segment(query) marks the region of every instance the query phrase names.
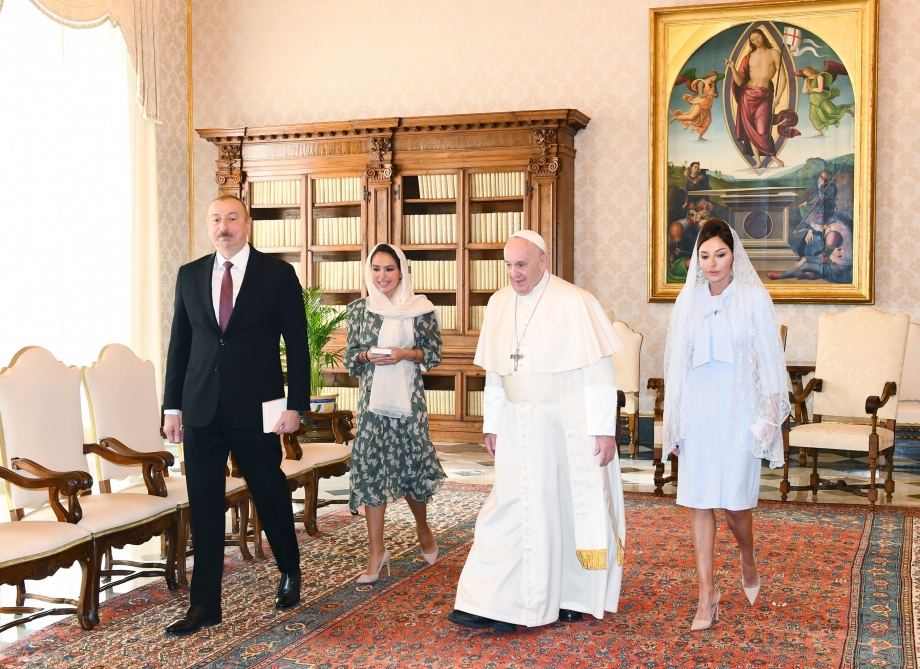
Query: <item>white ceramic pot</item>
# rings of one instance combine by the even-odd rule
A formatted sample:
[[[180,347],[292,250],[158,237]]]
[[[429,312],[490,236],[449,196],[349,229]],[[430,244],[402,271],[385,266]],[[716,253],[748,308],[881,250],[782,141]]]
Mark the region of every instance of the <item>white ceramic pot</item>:
[[[335,411],[336,405],[337,394],[332,394],[326,395],[311,396],[310,401],[310,411],[314,413],[331,413]]]

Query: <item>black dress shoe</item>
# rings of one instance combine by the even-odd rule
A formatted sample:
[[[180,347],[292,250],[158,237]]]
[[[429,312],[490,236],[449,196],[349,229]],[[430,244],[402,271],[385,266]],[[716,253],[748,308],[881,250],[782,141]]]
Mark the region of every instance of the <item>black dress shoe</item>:
[[[212,609],[196,604],[191,604],[183,618],[175,621],[166,627],[165,633],[170,636],[184,636],[192,634],[198,631],[202,628],[219,624],[222,620],[221,608]]]
[[[301,574],[291,574],[283,573],[280,580],[275,600],[275,608],[280,610],[289,608],[296,605],[300,602]]]
[[[483,629],[490,628],[497,632],[515,632],[517,627],[513,624],[496,620],[454,609],[447,617],[450,621],[462,626],[473,629]]]
[[[560,609],[558,621],[563,622],[578,622],[583,620],[584,614],[580,612],[566,609]]]

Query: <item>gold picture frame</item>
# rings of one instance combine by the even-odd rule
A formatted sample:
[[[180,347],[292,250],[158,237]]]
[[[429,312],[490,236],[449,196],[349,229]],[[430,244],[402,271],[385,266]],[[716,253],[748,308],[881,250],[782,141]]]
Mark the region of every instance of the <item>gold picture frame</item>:
[[[649,302],[674,301],[684,283],[699,223],[709,217],[722,217],[735,229],[775,302],[822,303],[870,303],[874,301],[874,171],[878,0],[813,0],[717,4],[651,9],[650,159]]]

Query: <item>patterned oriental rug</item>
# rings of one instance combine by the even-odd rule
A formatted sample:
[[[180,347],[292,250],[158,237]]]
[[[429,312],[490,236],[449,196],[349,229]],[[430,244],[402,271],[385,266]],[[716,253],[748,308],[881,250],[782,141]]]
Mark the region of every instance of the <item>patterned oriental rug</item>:
[[[159,581],[108,601],[101,607],[102,625],[90,633],[82,632],[72,619],[65,619],[2,650],[0,667],[151,669],[183,667],[617,667],[917,667],[918,621],[913,611],[920,602],[919,522],[917,510],[885,508],[872,515],[864,507],[763,502],[754,519],[763,586],[755,607],[749,607],[740,587],[738,557],[726,525],[720,517],[717,539],[717,582],[723,593],[719,620],[711,630],[699,633],[687,631],[695,609],[696,590],[687,513],[670,499],[637,494],[627,495],[627,564],[619,612],[599,621],[551,625],[504,635],[458,628],[444,618],[453,606],[455,586],[471,542],[476,514],[489,487],[448,483],[436,497],[429,510],[443,557],[431,568],[421,559],[411,517],[405,504],[393,504],[387,514],[387,544],[394,558],[392,576],[368,587],[352,582],[364,565],[365,522],[342,509],[319,518],[319,537],[300,536],[305,576],[304,603],[289,612],[275,612],[272,602],[277,577],[271,559],[248,564],[228,555],[224,581],[223,624],[184,639],[165,639],[162,629],[187,607],[187,592],[169,593]]]

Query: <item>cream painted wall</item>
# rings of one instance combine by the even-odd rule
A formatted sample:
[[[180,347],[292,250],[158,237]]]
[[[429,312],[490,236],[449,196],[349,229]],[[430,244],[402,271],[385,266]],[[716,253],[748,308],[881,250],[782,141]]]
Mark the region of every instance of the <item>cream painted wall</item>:
[[[653,6],[693,4],[688,2],[629,0],[400,0],[389,4],[362,0],[194,0],[193,7],[194,126],[199,128],[290,123],[375,117],[573,107],[591,116],[591,124],[576,138],[576,279],[618,317],[645,334],[641,377],[660,375],[670,305],[647,303],[648,193],[648,9]],[[920,131],[908,101],[920,86],[913,49],[920,22],[913,0],[881,0],[880,36],[876,264],[876,305],[883,310],[909,313],[920,321],[920,277],[914,269],[920,242],[912,224],[913,182],[920,167]],[[813,358],[818,313],[840,307],[779,305],[779,319],[789,325],[789,358]],[[214,192],[214,148],[198,139],[193,147],[196,211],[195,256],[210,249],[203,227],[204,207]],[[163,239],[175,243],[183,234],[185,222],[173,218],[183,207],[169,201],[170,217]],[[180,151],[171,141],[160,169],[178,175],[186,165]],[[174,257],[167,258],[163,270],[172,291]],[[181,190],[178,183],[168,183],[163,198],[173,199]],[[642,412],[651,412],[651,397],[643,396]],[[175,253],[179,243],[164,246],[165,253]]]
[[[189,238],[188,229],[189,211],[188,104],[186,4],[178,0],[160,3],[158,70],[159,74],[158,89],[161,124],[157,126],[157,152],[161,259],[159,271],[163,320],[161,327],[161,339],[164,348],[160,356],[165,370],[165,347],[169,340],[169,331],[172,318],[175,281],[178,268],[189,259]]]

